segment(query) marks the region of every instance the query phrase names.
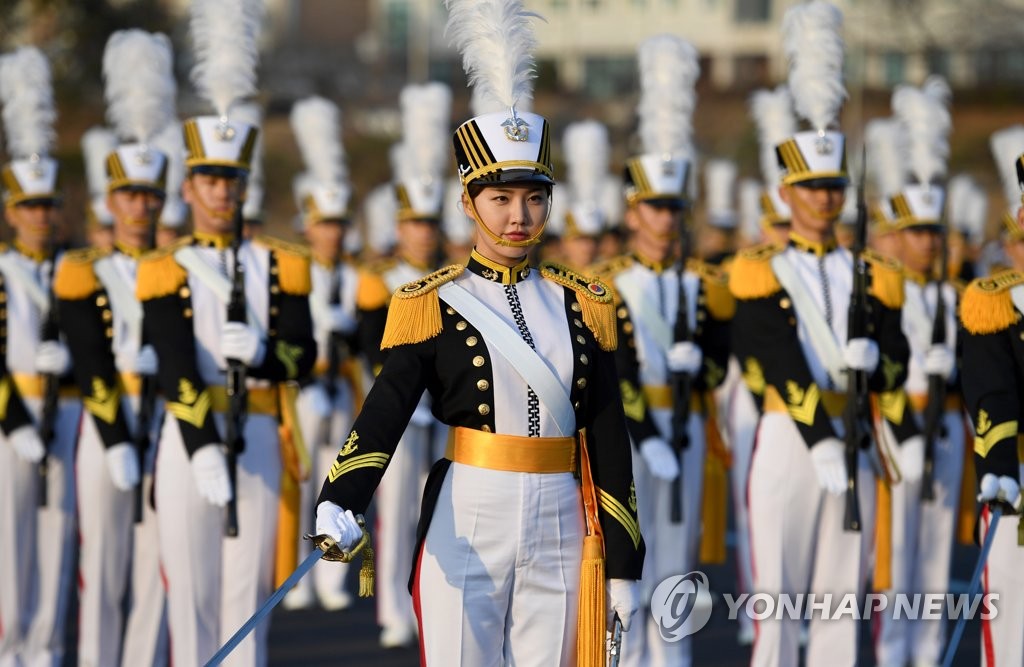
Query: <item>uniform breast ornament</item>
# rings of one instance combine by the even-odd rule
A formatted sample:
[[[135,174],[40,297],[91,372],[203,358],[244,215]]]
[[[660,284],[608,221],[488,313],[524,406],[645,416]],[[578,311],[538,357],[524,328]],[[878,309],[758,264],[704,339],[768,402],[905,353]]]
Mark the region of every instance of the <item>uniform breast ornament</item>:
[[[412,282],[403,285],[393,294],[381,344],[381,349],[386,349],[400,345],[423,342],[438,335],[442,329],[440,302],[436,291],[440,286],[453,280],[465,271],[465,265],[450,265]]]

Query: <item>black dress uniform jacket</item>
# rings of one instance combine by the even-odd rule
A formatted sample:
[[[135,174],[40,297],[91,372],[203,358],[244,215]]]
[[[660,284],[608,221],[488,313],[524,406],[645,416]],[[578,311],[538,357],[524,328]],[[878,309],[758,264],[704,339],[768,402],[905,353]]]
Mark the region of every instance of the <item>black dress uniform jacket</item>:
[[[493,405],[495,398],[491,361],[486,345],[466,345],[469,338],[483,339],[480,333],[437,295],[438,287],[460,276],[467,267],[454,264],[400,288],[392,298],[383,347],[390,348],[384,364],[321,491],[317,504],[327,500],[355,513],[365,512],[424,389],[431,393],[433,415],[447,425],[494,432],[494,414],[480,405]],[[615,347],[615,316],[609,289],[558,265],[545,265],[541,270],[543,277],[564,286],[565,317],[570,324],[574,362],[570,399],[575,409],[577,429],[586,429],[589,456],[595,485],[602,491],[599,516],[605,540],[607,578],[640,579],[645,547],[639,532],[629,445],[612,353]],[[440,489],[451,462],[444,458],[435,463],[427,480],[417,538],[422,545]],[[481,271],[471,260],[470,270]]]

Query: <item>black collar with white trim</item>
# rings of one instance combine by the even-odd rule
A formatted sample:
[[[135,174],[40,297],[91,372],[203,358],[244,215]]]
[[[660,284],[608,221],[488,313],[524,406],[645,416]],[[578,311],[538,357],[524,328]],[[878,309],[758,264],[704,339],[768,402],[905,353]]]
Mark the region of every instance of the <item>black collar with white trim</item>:
[[[513,285],[527,278],[531,271],[528,258],[524,257],[522,261],[511,267],[502,265],[485,257],[474,248],[467,264],[467,269],[472,272],[490,281],[505,285]]]

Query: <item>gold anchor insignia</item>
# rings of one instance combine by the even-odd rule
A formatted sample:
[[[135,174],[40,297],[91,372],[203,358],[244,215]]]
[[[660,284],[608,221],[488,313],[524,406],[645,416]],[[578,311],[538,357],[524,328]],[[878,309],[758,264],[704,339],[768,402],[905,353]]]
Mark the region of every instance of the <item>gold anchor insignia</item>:
[[[788,411],[793,420],[808,425],[813,424],[816,409],[821,397],[819,388],[814,384],[809,385],[806,390],[802,388],[794,381],[790,380],[786,383]]]
[[[897,362],[892,361],[888,356],[883,354],[882,357],[882,367],[886,382],[886,387],[892,387],[896,385],[896,377],[903,372],[903,365]]]
[[[103,381],[100,377],[92,377],[92,397],[96,400],[102,402],[106,401],[109,396],[109,390]]]
[[[798,406],[803,403],[806,392],[796,382],[791,380],[792,381],[787,381],[786,387],[787,391],[787,400],[791,405]]]
[[[301,346],[288,344],[284,341],[278,341],[275,347],[275,355],[285,368],[287,377],[294,378],[298,375],[298,367],[297,362],[302,357],[303,353]]]
[[[354,429],[350,434],[339,452],[339,456],[344,457],[350,455],[358,449],[358,445],[356,443],[360,437]]]
[[[628,502],[630,509],[635,513],[637,509],[637,502],[635,488],[635,481],[632,481],[630,487],[630,493],[628,498]]]
[[[761,365],[754,357],[747,357],[745,361],[745,370],[743,374],[743,378],[751,391],[757,394],[763,394],[765,389],[766,382]]]
[[[977,434],[982,436],[991,428],[992,424],[989,416],[986,410],[983,409],[979,411],[977,429]]]
[[[187,378],[180,378],[179,381],[178,388],[179,402],[188,405],[194,404],[198,396],[194,386]]]
[[[119,404],[119,395],[105,384],[102,378],[94,376],[91,383],[92,395],[83,397],[83,405],[92,415],[106,423],[111,424],[116,420]]]
[[[643,420],[644,411],[646,406],[642,393],[628,380],[620,380],[620,391],[625,415],[630,419],[638,422]]]

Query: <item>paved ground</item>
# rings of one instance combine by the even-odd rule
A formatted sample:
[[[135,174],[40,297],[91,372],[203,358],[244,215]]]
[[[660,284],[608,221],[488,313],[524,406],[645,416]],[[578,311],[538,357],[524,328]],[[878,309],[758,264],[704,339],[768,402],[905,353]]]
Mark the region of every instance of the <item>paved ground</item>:
[[[379,649],[377,642],[379,630],[376,625],[373,603],[368,600],[360,600],[352,608],[339,612],[327,612],[316,610],[290,612],[279,610],[274,615],[270,634],[272,667],[301,666],[315,667],[344,664],[371,664],[375,667],[413,667],[418,665],[418,653],[413,649]],[[743,667],[749,664],[750,650],[735,643],[737,628],[734,621],[729,621],[724,601],[717,598],[711,620],[694,638],[695,666]],[[955,665],[973,667],[979,664],[979,623],[973,622],[968,625]],[[955,555],[953,592],[961,592],[970,576],[977,550],[973,548],[957,547]],[[732,564],[706,569],[713,591],[730,592],[734,577]],[[863,622],[861,630],[861,666],[875,665],[872,654],[869,622]]]

